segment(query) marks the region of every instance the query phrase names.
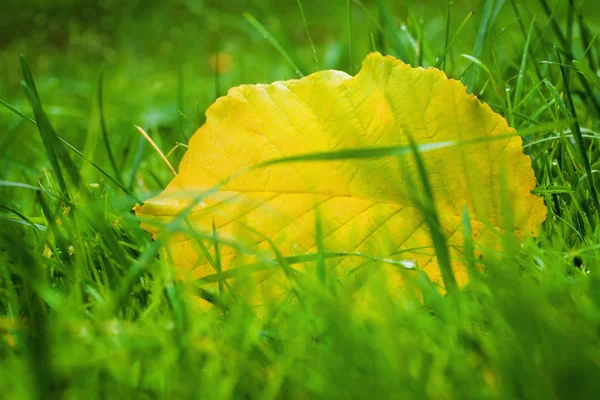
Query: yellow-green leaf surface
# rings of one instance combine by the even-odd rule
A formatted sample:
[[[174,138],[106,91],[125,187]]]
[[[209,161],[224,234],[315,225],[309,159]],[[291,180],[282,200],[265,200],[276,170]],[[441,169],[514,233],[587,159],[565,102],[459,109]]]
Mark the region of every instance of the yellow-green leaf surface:
[[[360,72],[353,77],[339,71],[321,71],[304,78],[265,85],[244,85],[232,89],[207,110],[205,124],[191,138],[188,149],[179,167],[179,173],[162,193],[136,209],[137,215],[145,218],[144,228],[155,235],[191,202],[192,197],[209,190],[226,178],[267,160],[301,154],[346,149],[407,145],[411,136],[417,144],[457,140],[466,141],[506,135],[513,131],[504,119],[472,95],[468,95],[464,86],[436,69],[413,68],[391,57],[373,53],[366,58]],[[325,252],[353,252],[414,262],[434,280],[442,282],[424,218],[411,201],[419,177],[413,155],[407,155],[401,163],[395,158],[359,159],[277,164],[239,174],[195,206],[188,219],[192,227],[205,235],[213,236],[213,220],[219,238],[241,243],[253,252],[264,251],[265,257],[275,258],[266,237],[273,241],[285,257],[316,252],[315,225],[317,207],[321,224]],[[497,242],[497,232],[505,230],[502,199],[510,198],[516,236],[535,235],[545,216],[543,201],[529,192],[536,186],[529,156],[524,155],[520,137],[513,136],[422,152],[441,224],[451,249],[462,245],[461,214],[465,205],[469,212],[476,244]],[[169,236],[165,254],[177,268],[181,278],[198,278],[214,274],[216,267],[208,262],[197,240],[182,233]],[[231,247],[220,246],[221,266],[226,269],[249,264],[253,258]],[[327,260],[327,264],[340,278],[364,260],[357,256]],[[465,275],[453,249],[457,280],[465,282]],[[399,266],[388,265],[391,280],[400,280]],[[214,257],[212,244],[206,242],[206,247]],[[502,168],[507,178],[502,185]]]

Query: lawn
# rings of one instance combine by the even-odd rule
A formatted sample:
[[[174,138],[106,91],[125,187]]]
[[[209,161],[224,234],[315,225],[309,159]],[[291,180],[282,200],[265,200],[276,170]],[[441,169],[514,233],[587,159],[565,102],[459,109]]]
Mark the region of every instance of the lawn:
[[[119,0],[30,0],[22,2],[4,0],[0,24],[0,398],[130,399],[181,398],[219,399],[490,398],[592,398],[600,392],[600,212],[598,197],[600,98],[600,8],[594,0],[407,0],[228,0],[123,1]],[[160,193],[173,177],[160,152],[177,168],[195,131],[206,122],[205,110],[234,86],[292,80],[329,68],[356,75],[365,56],[374,51],[393,56],[413,66],[438,67],[505,118],[521,137],[537,181],[532,193],[543,198],[547,217],[535,237],[515,238],[512,232],[499,232],[494,249],[470,241],[468,215],[463,219],[464,245],[452,246],[432,228],[429,249],[439,259],[450,246],[453,262],[468,267],[468,282],[452,290],[419,269],[397,268],[405,283],[391,288],[378,270],[388,262],[383,248],[363,263],[359,278],[349,284],[330,268],[334,263],[318,245],[325,214],[315,220],[317,254],[279,254],[276,247],[257,264],[286,271],[292,265],[302,277],[289,283],[293,289],[260,306],[235,294],[237,288],[253,291],[253,274],[222,279],[220,263],[213,282],[185,279],[142,226],[132,207]],[[418,142],[403,154],[367,156],[398,164],[427,155]],[[218,260],[220,249],[232,245],[215,231],[198,239]],[[496,200],[510,219],[513,198],[500,189]],[[419,212],[436,220],[425,189]],[[426,188],[431,177],[421,169],[413,184]],[[160,151],[155,150],[135,126],[147,132]],[[396,237],[385,238],[393,247]]]

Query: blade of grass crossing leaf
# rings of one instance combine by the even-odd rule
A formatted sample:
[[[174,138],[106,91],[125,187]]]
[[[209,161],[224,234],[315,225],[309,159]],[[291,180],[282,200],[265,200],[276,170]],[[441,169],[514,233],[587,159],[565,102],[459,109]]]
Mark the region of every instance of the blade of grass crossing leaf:
[[[410,270],[415,270],[414,266],[405,261],[400,261],[393,259],[379,257],[361,253],[351,253],[337,252],[335,253],[325,252],[321,254],[312,253],[295,256],[283,257],[288,265],[301,264],[309,262],[318,262],[319,258],[327,259],[332,258],[336,258],[353,257],[366,259],[404,268]],[[251,274],[255,272],[276,268],[280,268],[279,261],[275,259],[270,262],[263,260],[259,262],[224,270],[221,275],[222,279],[228,279]],[[218,278],[217,274],[212,274],[196,279],[203,283],[213,283],[217,282]],[[430,249],[430,246],[414,248],[404,251],[407,252],[417,250]],[[298,270],[290,270],[293,275],[301,274]]]
[[[424,203],[419,204],[426,223],[429,228],[431,237],[437,257],[437,259],[445,289],[449,293],[454,293],[457,288],[457,283],[451,266],[449,253],[447,245],[447,240],[442,230],[438,215],[435,206],[433,192],[424,163],[423,159],[412,137],[413,136],[409,136],[409,140],[412,153],[416,163],[420,181],[422,186],[424,197]]]
[[[106,152],[108,158],[117,180],[122,183],[122,179],[120,174],[120,170],[118,167],[111,148],[110,144],[110,140],[107,129],[104,115],[103,92],[104,74],[104,70],[102,70],[98,81],[98,103],[100,118],[100,124],[102,135],[103,140]]]
[[[597,191],[595,185],[590,163],[586,150],[576,112],[571,93],[568,76],[568,71],[561,65],[561,73],[565,87],[566,96],[570,110],[571,116],[573,119],[573,133],[576,139],[576,141],[585,169],[589,186],[590,193],[592,197],[596,213],[597,223],[600,223],[600,204]],[[563,62],[561,60],[560,54],[557,49],[557,54],[559,62]]]
[[[504,231],[502,236],[504,255],[506,260],[514,259],[518,253],[516,238],[514,234],[514,227],[515,225],[513,207],[511,201],[507,183],[510,178],[506,171],[506,165],[500,165],[500,198],[502,214],[502,223],[504,227]]]
[[[268,31],[265,27],[256,20],[251,14],[247,13],[243,13],[244,18],[260,33],[263,38],[267,40],[294,69],[295,73],[300,77],[304,77],[304,76],[299,67],[295,64],[291,58],[283,48],[277,41]]]
[[[438,68],[443,64],[445,64],[445,59],[453,44],[456,39],[460,34],[466,25],[473,15],[475,11],[471,11],[463,20],[458,28],[456,32],[450,41],[446,46],[444,50],[436,62],[435,67]],[[448,35],[450,32],[445,33]],[[446,41],[448,39],[446,36]]]
[[[302,255],[283,257],[284,261],[283,265],[278,265],[281,261],[278,257],[274,260],[266,257],[259,252],[258,253],[245,246],[240,242],[215,237],[212,233],[202,233],[195,229],[186,219],[187,229],[179,229],[173,226],[170,228],[170,232],[188,234],[201,243],[203,242],[199,239],[204,239],[214,244],[216,242],[220,245],[229,247],[236,250],[241,253],[256,257],[261,261],[258,263],[265,263],[271,265],[267,268],[278,267],[289,264],[295,264],[309,262],[316,262],[321,254],[315,253],[311,253]],[[416,267],[406,260],[398,260],[379,257],[363,253],[343,252],[323,252],[323,258],[346,257],[357,257],[380,262],[405,268],[406,269],[413,269]],[[281,254],[274,244],[272,240],[257,230],[241,222],[243,228],[248,230],[249,233],[255,234],[271,246],[274,254]],[[403,250],[393,255],[397,255],[408,252],[431,249],[431,246],[422,246]],[[205,255],[209,259],[209,263],[212,267],[215,263],[211,254]],[[223,270],[222,275],[228,275],[227,271]],[[293,270],[290,270],[292,274],[297,273]],[[163,226],[165,230],[169,226]],[[213,267],[214,271],[217,268]]]
[[[171,278],[166,284],[165,289],[165,293],[170,305],[175,322],[176,346],[180,354],[183,349],[183,344],[182,335],[186,329],[186,323],[184,307],[179,294],[178,285],[176,281]]]
[[[326,266],[325,261],[324,250],[323,235],[322,223],[318,206],[315,209],[315,237],[317,253],[317,261],[316,265],[317,271],[317,276],[320,282],[324,284],[326,279]]]
[[[227,241],[219,238],[213,220],[213,231],[208,235],[203,235],[195,230],[192,224],[186,216],[183,220],[196,243],[199,247],[203,256],[214,271],[216,271],[218,276],[221,276],[222,272],[222,264],[219,244],[233,245],[232,241]],[[219,293],[222,294],[223,287],[227,288],[230,295],[235,299],[234,292],[232,288],[226,280],[220,279],[219,282]],[[211,255],[206,245],[204,244],[203,239],[208,239],[209,242],[213,244],[215,252],[215,258]],[[231,246],[241,252],[248,252],[236,246]],[[187,214],[181,213],[185,216]],[[196,267],[195,264],[192,269]]]
[[[267,243],[268,243],[272,251],[275,256],[275,260],[283,270],[287,277],[291,279],[296,271],[290,268],[287,260],[288,258],[283,256],[283,255],[276,245],[272,239],[263,233],[240,221],[238,221],[243,227],[245,229],[249,232],[258,236]]]
[[[213,270],[217,271],[219,267],[217,266],[215,261],[208,249],[200,237],[197,234],[193,237],[196,243],[200,248],[203,255],[211,266]],[[193,232],[194,228],[192,224],[188,218],[184,218],[183,222],[184,221],[188,229]],[[218,236],[215,240],[214,235],[211,235],[211,239],[215,241],[215,242],[219,240]]]
[[[402,145],[400,146],[359,148],[322,152],[309,153],[270,159],[255,165],[251,169],[256,169],[278,164],[294,162],[311,162],[332,160],[353,159],[361,159],[404,156],[411,153],[411,145]],[[464,146],[470,144],[481,143],[499,140],[515,136],[517,134],[508,132],[504,135],[492,136],[470,140],[455,140],[429,143],[416,145],[419,152],[426,152],[453,146]],[[571,120],[543,124],[520,130],[519,135],[523,137],[527,137],[561,127],[567,126]]]
[[[305,29],[313,54],[313,55],[317,69],[317,70],[321,70],[320,65],[318,58],[316,49],[309,30],[307,22],[302,5],[301,0],[297,0],[297,2],[301,16]]]
[[[466,266],[470,281],[476,280],[479,275],[476,268],[474,250],[472,231],[469,215],[467,208],[464,205],[462,213],[462,226],[464,241],[464,247],[463,252],[466,262]]]
[[[212,232],[214,240],[214,251],[215,255],[214,260],[215,260],[214,265],[217,275],[218,279],[218,290],[220,295],[224,294],[223,293],[222,267],[221,260],[219,244],[218,240],[218,236],[215,223],[213,218],[212,227]]]

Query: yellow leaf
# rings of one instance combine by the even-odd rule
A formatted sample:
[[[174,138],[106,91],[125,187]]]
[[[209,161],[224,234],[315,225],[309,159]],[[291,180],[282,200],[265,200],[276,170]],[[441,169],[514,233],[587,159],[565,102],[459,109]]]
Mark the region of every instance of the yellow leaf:
[[[346,149],[407,145],[409,135],[419,144],[458,140],[467,141],[514,133],[503,118],[466,91],[464,86],[436,69],[413,68],[391,57],[373,53],[366,58],[360,72],[353,77],[339,71],[322,71],[301,79],[262,85],[244,85],[232,89],[207,110],[205,124],[191,138],[188,149],[179,167],[179,173],[162,193],[135,210],[144,220],[143,227],[155,236],[202,192],[205,196],[187,217],[190,225],[205,238],[212,237],[214,222],[219,239],[233,241],[240,246],[220,245],[220,258],[223,269],[248,265],[263,249],[266,258],[274,259],[268,237],[285,257],[316,252],[315,233],[315,209],[319,209],[325,252],[351,252],[414,262],[435,281],[442,282],[423,216],[410,200],[418,174],[413,156],[404,157],[401,164],[395,158],[358,159],[278,164],[256,169],[249,168],[271,159],[301,154]],[[480,245],[497,243],[497,231],[505,230],[501,190],[507,189],[513,212],[514,230],[517,236],[535,235],[545,217],[543,201],[529,192],[536,186],[530,159],[523,152],[521,138],[513,136],[423,152],[425,165],[432,187],[441,225],[450,246],[462,246],[461,215],[464,206],[469,210],[475,243]],[[183,233],[169,235],[165,254],[176,267],[182,279],[199,278],[215,274],[215,266],[209,263],[197,239]],[[341,279],[355,266],[366,261],[358,256],[328,259],[327,264]],[[453,266],[459,282],[466,281],[466,275],[454,251]],[[397,265],[387,265],[391,281],[401,280]],[[231,175],[235,176],[214,192],[206,193]],[[505,188],[501,188],[501,168],[509,179]],[[205,240],[206,248],[215,259],[213,245]],[[313,267],[295,265],[299,270]]]

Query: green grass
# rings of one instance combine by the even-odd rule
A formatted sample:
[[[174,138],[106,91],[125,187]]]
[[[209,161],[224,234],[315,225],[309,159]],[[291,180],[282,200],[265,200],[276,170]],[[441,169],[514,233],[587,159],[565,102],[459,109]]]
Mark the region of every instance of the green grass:
[[[316,398],[590,398],[600,391],[600,209],[598,203],[600,81],[598,77],[600,12],[591,0],[469,1],[369,1],[214,1],[136,2],[64,0],[6,4],[0,24],[0,249],[0,374],[1,398],[211,398],[259,399]],[[172,174],[134,127],[141,124],[176,166],[184,152],[186,141],[203,121],[203,110],[231,86],[293,78],[324,68],[354,72],[372,48],[421,66],[439,66],[507,118],[522,136],[538,180],[535,193],[544,197],[549,216],[538,237],[518,243],[502,237],[503,250],[476,258],[474,241],[466,234],[463,251],[470,278],[468,286],[442,294],[423,272],[399,269],[408,283],[399,293],[389,293],[371,267],[359,270],[373,303],[364,308],[355,287],[336,285],[327,270],[328,255],[320,244],[317,253],[284,258],[273,244],[273,256],[247,269],[284,268],[295,289],[285,300],[258,310],[224,293],[248,283],[241,273],[222,270],[219,252],[223,246],[244,246],[221,239],[217,230],[197,237],[215,266],[217,289],[175,280],[175,272],[157,256],[161,241],[152,242],[130,210],[133,205],[163,189]],[[438,258],[447,254],[447,242],[439,230],[425,172],[414,178],[416,201],[427,218]],[[436,151],[416,144],[407,147],[339,152],[275,161],[293,162],[354,157],[419,157],[419,151]],[[294,265],[316,261],[318,274],[298,278]],[[209,63],[216,50],[229,67],[215,73]],[[194,294],[216,304],[205,311],[194,307]],[[183,214],[168,226],[171,231],[188,230]],[[363,256],[370,267],[389,262],[374,254]],[[451,269],[444,269],[444,280],[453,288]],[[316,219],[316,238],[322,235],[321,219]],[[470,232],[469,217],[464,214],[463,231]],[[501,199],[509,216],[510,199]]]

